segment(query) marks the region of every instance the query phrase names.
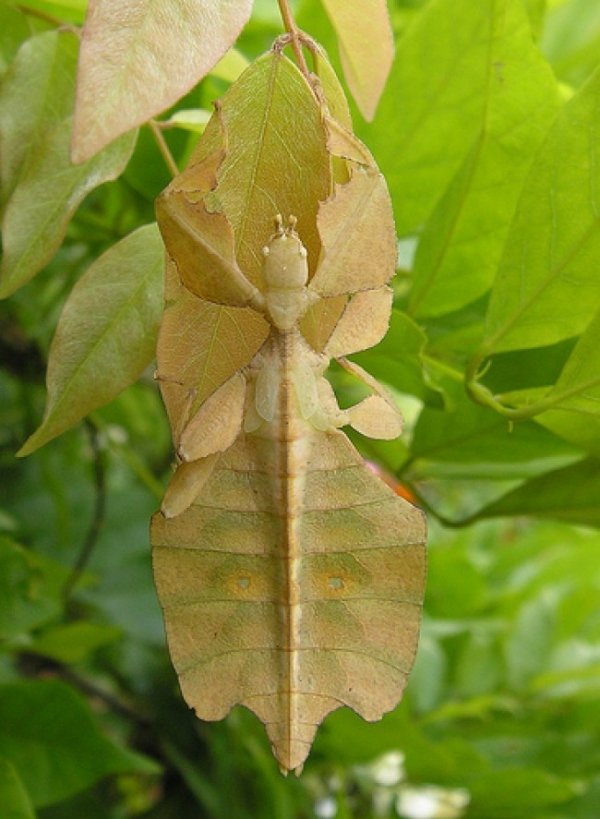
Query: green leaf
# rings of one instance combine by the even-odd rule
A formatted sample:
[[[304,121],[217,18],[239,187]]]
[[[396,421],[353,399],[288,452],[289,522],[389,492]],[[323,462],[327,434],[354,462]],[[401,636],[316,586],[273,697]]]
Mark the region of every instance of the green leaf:
[[[548,13],[542,42],[544,51],[548,56],[558,77],[562,80],[575,86],[579,86],[597,66],[599,61],[600,27],[600,8],[597,3],[586,0],[572,0],[558,4],[554,3]]]
[[[23,784],[15,768],[6,760],[0,758],[0,804],[2,807],[2,815],[3,819],[35,819],[35,813]]]
[[[487,81],[492,61],[492,41],[499,22],[506,12],[505,0],[431,0],[415,18],[407,31],[397,43],[397,55],[373,125],[358,130],[373,152],[393,194],[398,233],[404,235],[415,231],[426,219],[461,164],[480,130],[487,91]]]
[[[600,205],[597,192],[600,185],[600,166],[597,135],[600,128],[600,69],[577,95],[563,109],[531,168],[510,230],[489,306],[482,355],[505,350],[544,346],[578,334],[584,330],[598,308],[600,295],[600,279],[596,273],[600,257]]]
[[[500,516],[530,515],[592,526],[600,527],[600,505],[598,501],[600,494],[600,461],[590,458],[562,468],[534,477],[478,512],[477,519]]]
[[[57,616],[62,608],[61,591],[67,575],[67,570],[51,561],[27,550],[5,537],[0,537],[0,641],[16,637]]]
[[[217,77],[229,83],[235,82],[243,72],[249,66],[249,62],[243,54],[235,48],[231,48],[214,66],[209,73],[213,76]]]
[[[35,681],[0,685],[0,754],[12,763],[23,782],[35,807],[48,805],[62,800],[110,774],[125,772],[156,773],[158,769],[155,763],[137,754],[115,745],[102,734],[86,702],[67,685],[56,681]]]
[[[493,31],[486,81],[485,104],[476,140],[454,180],[434,211],[419,242],[413,275],[414,279],[409,312],[419,315],[438,315],[457,309],[481,296],[492,284],[521,189],[532,159],[558,110],[559,102],[556,82],[548,65],[532,42],[529,22],[520,0],[503,0],[504,12],[493,17]]]
[[[394,307],[391,316],[389,330],[384,338],[375,348],[352,356],[353,360],[366,368],[373,376],[393,386],[400,391],[429,399],[436,404],[436,396],[424,380],[423,367],[421,356],[426,340],[424,332],[404,313]]]
[[[536,38],[541,34],[545,17],[547,4],[547,0],[522,0],[530,20],[530,24],[533,32]]]
[[[62,663],[73,664],[80,663],[85,660],[99,648],[112,643],[119,639],[122,633],[119,628],[112,626],[83,621],[78,621],[73,623],[63,624],[46,629],[27,646],[28,651],[48,657]]]
[[[88,4],[88,0],[28,0],[23,5],[28,8],[38,10],[43,13],[67,23],[81,24],[84,19],[86,7]]]
[[[578,452],[531,421],[511,426],[507,420],[491,410],[477,405],[467,399],[462,386],[446,381],[443,385],[452,405],[444,412],[426,407],[422,410],[415,428],[411,449],[413,458],[423,460],[419,470],[430,469],[433,462],[440,464],[447,475],[481,478],[509,479],[527,477],[563,464]]]
[[[543,400],[544,404],[550,404],[553,409],[538,416],[537,420],[571,440],[577,440],[593,451],[600,452],[600,354],[600,310],[579,340],[564,367],[556,384]]]
[[[18,50],[20,44],[31,35],[31,29],[27,17],[16,8],[9,4],[0,7],[0,76],[2,76]]]
[[[546,817],[552,814],[532,812],[537,808],[566,802],[575,795],[576,789],[571,782],[540,769],[515,767],[489,772],[471,780],[469,786],[471,797],[468,814],[475,819],[488,819],[492,816],[496,819],[526,819],[530,817]]]
[[[57,129],[72,112],[78,45],[78,40],[74,33],[50,31],[31,38],[21,47],[4,80],[0,94],[0,186],[3,204],[7,201],[18,182],[37,161],[38,154],[43,148],[49,133]],[[27,99],[27,105],[23,105],[23,99]]]
[[[162,121],[165,126],[182,128],[193,132],[202,133],[211,117],[212,113],[205,109],[185,109],[177,111],[166,120]]]
[[[2,86],[0,132],[2,143],[2,169],[5,180],[3,197],[10,195],[3,216],[3,257],[0,269],[0,298],[8,296],[34,276],[53,255],[62,242],[70,219],[79,204],[88,193],[102,183],[115,178],[121,173],[133,149],[135,138],[133,133],[116,142],[92,160],[76,168],[69,160],[70,114],[72,104],[77,38],[72,34],[53,31],[33,38],[23,45],[11,67]],[[23,99],[30,99],[30,93],[34,102],[23,107]]]
[[[85,161],[117,137],[171,106],[194,86],[226,53],[249,18],[252,6],[251,0],[237,0],[233,3],[222,0],[197,0],[192,4],[179,0],[167,3],[156,3],[151,0],[117,5],[111,0],[95,0],[88,12],[84,29],[78,79],[77,105],[74,129],[73,156],[75,162]]]
[[[50,351],[47,376],[48,397],[42,424],[19,451],[20,456],[27,455],[71,427],[92,410],[110,401],[137,378],[153,358],[158,327],[163,306],[162,275],[164,265],[163,248],[156,225],[152,224],[141,227],[114,245],[95,261],[73,289],[63,310]]]
[[[511,627],[506,641],[505,650],[508,678],[510,684],[516,688],[521,688],[527,685],[534,676],[545,669],[555,641],[557,626],[557,618],[556,613],[558,600],[557,589],[549,587],[523,605]]]

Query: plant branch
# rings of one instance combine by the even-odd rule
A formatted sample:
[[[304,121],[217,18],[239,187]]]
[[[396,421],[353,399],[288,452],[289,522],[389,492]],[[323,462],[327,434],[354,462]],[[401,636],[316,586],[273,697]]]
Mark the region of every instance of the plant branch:
[[[310,73],[302,51],[302,45],[300,32],[295,22],[288,0],[277,0],[285,30],[289,33],[291,40],[290,40],[298,66],[306,78],[310,80]]]
[[[160,152],[172,176],[175,177],[179,175],[179,169],[170,150],[159,125],[154,119],[150,119],[147,124],[148,124],[156,142]]]
[[[103,454],[100,447],[99,431],[90,421],[86,421],[86,428],[88,432],[93,455],[93,472],[95,491],[95,501],[93,515],[82,548],[63,589],[63,598],[68,601],[74,588],[88,563],[98,539],[104,521],[106,508],[106,472]]]
[[[459,520],[449,518],[435,509],[427,500],[412,482],[402,479],[402,482],[414,497],[420,507],[433,516],[446,528],[459,529],[472,524],[479,519],[477,514],[469,515]]]

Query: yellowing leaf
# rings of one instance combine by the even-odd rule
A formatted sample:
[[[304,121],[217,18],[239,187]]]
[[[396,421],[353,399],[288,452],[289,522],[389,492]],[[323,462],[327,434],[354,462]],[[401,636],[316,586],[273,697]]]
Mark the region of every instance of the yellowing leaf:
[[[343,70],[349,87],[363,116],[368,120],[372,120],[392,65],[394,54],[394,45],[386,0],[321,0],[339,39],[339,47]]]
[[[124,137],[78,168],[70,163],[69,150],[77,38],[71,33],[52,31],[33,38],[22,46],[3,83],[0,98],[0,127],[2,174],[2,195],[6,203],[3,215],[3,257],[0,269],[0,298],[8,296],[34,276],[55,253],[63,239],[71,216],[86,195],[103,182],[116,178],[124,168],[133,149],[135,138],[134,133]]]
[[[140,124],[169,107],[194,86],[219,60],[234,42],[250,15],[252,0],[185,0],[122,2],[111,0],[90,0],[83,35],[78,82],[76,115],[73,144],[73,160],[79,162],[84,161],[118,136]]]
[[[108,402],[135,380],[152,359],[162,304],[162,274],[164,259],[160,238],[155,225],[148,225],[137,230],[112,247],[94,263],[75,286],[64,307],[50,351],[47,376],[48,397],[42,424],[18,452],[21,457],[27,455],[71,427],[92,410]]]

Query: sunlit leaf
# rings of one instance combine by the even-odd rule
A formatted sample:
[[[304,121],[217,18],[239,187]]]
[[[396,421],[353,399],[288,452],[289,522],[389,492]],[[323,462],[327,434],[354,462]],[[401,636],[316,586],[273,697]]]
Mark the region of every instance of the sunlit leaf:
[[[73,156],[76,162],[84,161],[121,134],[137,126],[171,105],[193,87],[223,56],[235,40],[250,15],[252,0],[195,0],[174,0],[158,3],[148,0],[132,3],[115,3],[110,0],[90,0],[83,36],[78,82],[76,118],[74,127]]]
[[[360,2],[350,3],[345,0],[321,0],[326,11],[338,36],[341,60],[348,85],[362,113],[367,120],[372,119],[389,73],[394,55],[394,46],[386,0],[364,0]]]
[[[600,258],[600,208],[597,191],[600,186],[600,168],[597,133],[600,126],[600,69],[563,110],[531,168],[507,240],[506,247],[491,296],[482,351],[487,353],[546,345],[571,337],[584,330],[598,308],[600,301],[600,279],[597,274],[597,265]]]
[[[435,315],[452,311],[479,298],[492,284],[521,189],[530,164],[558,109],[558,96],[556,82],[549,67],[532,42],[529,23],[520,0],[504,0],[505,12],[493,18],[492,46],[487,67],[486,103],[483,109],[480,131],[471,150],[445,195],[441,199],[428,222],[419,243],[413,273],[414,281],[409,310],[416,315]]]
[[[155,225],[148,225],[137,230],[113,246],[91,266],[74,288],[63,310],[50,351],[47,378],[48,395],[44,418],[41,425],[20,450],[19,455],[27,455],[71,427],[92,410],[108,402],[134,381],[153,358],[162,305],[162,279],[164,260],[161,242]]]
[[[430,0],[397,42],[397,55],[372,126],[358,129],[372,150],[386,178],[393,197],[398,235],[410,234],[422,225],[471,148],[480,128],[486,99],[494,33],[506,10],[504,0],[481,0],[475,4],[470,0]]]

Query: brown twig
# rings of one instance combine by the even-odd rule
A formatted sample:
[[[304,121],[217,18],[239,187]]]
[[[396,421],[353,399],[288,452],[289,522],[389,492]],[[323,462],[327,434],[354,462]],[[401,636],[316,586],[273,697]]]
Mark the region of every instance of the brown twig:
[[[310,80],[310,73],[302,51],[302,42],[301,33],[295,22],[288,0],[278,0],[278,4],[284,25],[286,30],[290,36],[290,42],[292,46],[296,60],[300,69],[306,78]]]
[[[156,142],[160,152],[172,176],[175,177],[179,175],[179,169],[164,137],[160,126],[154,119],[150,119],[147,124],[148,124]]]

